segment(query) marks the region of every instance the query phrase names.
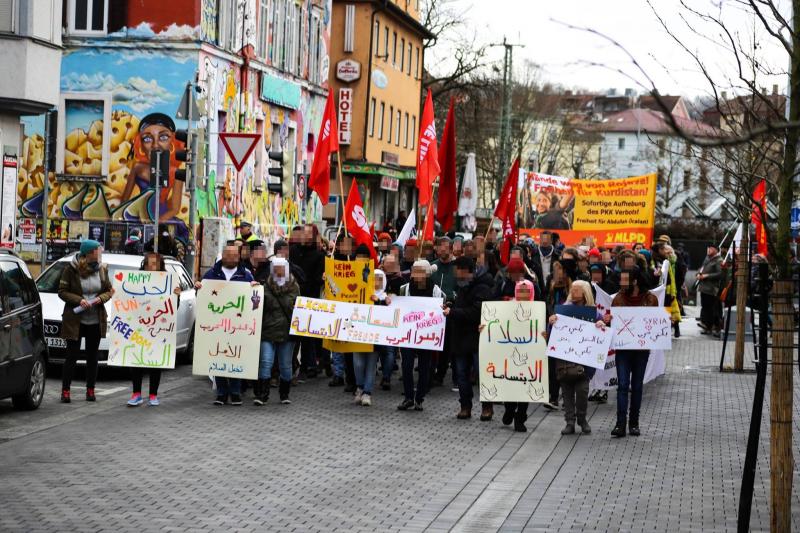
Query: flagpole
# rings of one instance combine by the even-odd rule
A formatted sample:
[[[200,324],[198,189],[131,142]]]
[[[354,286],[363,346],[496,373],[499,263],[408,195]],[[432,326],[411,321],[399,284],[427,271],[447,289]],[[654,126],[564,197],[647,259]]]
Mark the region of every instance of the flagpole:
[[[490,232],[494,221],[496,217],[493,215],[491,218],[485,234],[484,239],[485,241],[488,237],[489,233]]]
[[[438,176],[431,185],[429,193],[429,197],[428,210],[426,213],[426,218],[432,215],[433,207],[433,200],[435,191],[438,186],[439,178]],[[417,226],[423,228],[421,233],[422,239],[419,247],[417,260],[421,258],[422,248],[422,244],[424,244],[425,230],[427,226],[427,221],[425,226]]]
[[[342,219],[342,224],[339,225],[334,242],[334,246],[331,252],[331,257],[334,256],[336,243],[343,228],[344,228],[346,236],[347,232],[347,224],[345,212],[344,198],[343,175],[341,161],[341,152],[337,150],[337,157],[338,179],[340,188],[339,203],[341,205]]]

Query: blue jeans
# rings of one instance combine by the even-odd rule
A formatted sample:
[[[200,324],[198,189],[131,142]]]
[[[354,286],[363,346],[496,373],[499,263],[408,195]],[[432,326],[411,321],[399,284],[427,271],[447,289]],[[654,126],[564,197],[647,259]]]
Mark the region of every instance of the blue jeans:
[[[262,341],[261,345],[259,371],[258,375],[259,379],[270,379],[272,369],[276,354],[277,354],[280,378],[283,381],[292,381],[292,360],[294,345],[294,341],[279,342]]]
[[[357,387],[367,394],[372,393],[376,370],[378,356],[377,352],[370,352],[366,353],[353,353],[353,360],[356,382]]]
[[[402,376],[404,391],[404,396],[406,400],[412,400],[418,403],[422,403],[429,387],[431,357],[432,353],[428,350],[421,350],[406,348],[402,348]],[[414,384],[414,366],[415,356],[417,361],[419,376],[415,395]]]
[[[383,380],[390,381],[396,360],[398,348],[391,346],[375,346],[380,358]]]
[[[345,374],[345,362],[343,353],[335,352],[331,352],[332,368],[334,376],[344,378]]]
[[[216,376],[215,381],[217,388],[217,396],[237,395],[241,395],[241,380],[237,378],[229,378]]]
[[[628,394],[631,393],[630,410],[630,418],[632,422],[638,423],[642,399],[644,375],[650,354],[649,350],[617,350],[616,355],[616,367],[618,383],[617,406],[617,414],[618,422],[624,423],[628,414]]]
[[[454,354],[453,360],[457,386],[459,390],[459,399],[461,407],[471,409],[473,396],[472,373],[478,369],[478,351],[468,355],[458,354]]]

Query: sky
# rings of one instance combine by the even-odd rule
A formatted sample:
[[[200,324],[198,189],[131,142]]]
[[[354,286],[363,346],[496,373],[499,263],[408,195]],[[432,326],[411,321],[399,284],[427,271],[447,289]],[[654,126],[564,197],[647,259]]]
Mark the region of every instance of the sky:
[[[602,91],[615,87],[618,93],[633,87],[639,94],[646,91],[635,82],[646,84],[646,79],[620,49],[590,32],[568,28],[565,24],[596,30],[616,40],[635,57],[662,93],[695,96],[709,94],[709,85],[697,66],[660,24],[654,9],[687,48],[698,52],[720,86],[737,93],[727,78],[737,72],[731,51],[722,45],[725,41],[720,28],[712,21],[701,22],[683,8],[678,0],[651,0],[652,7],[644,0],[445,0],[449,8],[461,14],[469,38],[474,34],[478,43],[501,43],[505,35],[509,43],[525,45],[514,49],[515,73],[528,60],[540,66],[542,79],[566,87]],[[769,65],[774,73],[785,71],[788,58],[776,41],[759,28],[753,17],[733,0],[686,0],[690,6],[722,20],[736,38],[751,44],[755,35],[762,64]],[[773,84],[778,84],[780,92],[785,92],[786,76],[758,74],[757,85],[772,90]],[[433,51],[433,61],[441,61],[449,55],[448,43]],[[502,63],[502,46],[491,50],[490,57]],[[698,31],[694,34],[680,16],[687,16]],[[786,11],[787,0],[776,0],[780,9]],[[618,69],[634,77],[635,81],[616,71]],[[603,63],[607,68],[591,65]]]

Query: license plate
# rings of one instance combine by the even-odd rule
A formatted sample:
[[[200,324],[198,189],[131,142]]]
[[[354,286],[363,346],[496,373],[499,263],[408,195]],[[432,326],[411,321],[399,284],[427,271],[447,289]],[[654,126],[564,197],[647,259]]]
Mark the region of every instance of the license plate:
[[[45,337],[48,346],[55,348],[65,348],[67,347],[65,339],[58,337]]]

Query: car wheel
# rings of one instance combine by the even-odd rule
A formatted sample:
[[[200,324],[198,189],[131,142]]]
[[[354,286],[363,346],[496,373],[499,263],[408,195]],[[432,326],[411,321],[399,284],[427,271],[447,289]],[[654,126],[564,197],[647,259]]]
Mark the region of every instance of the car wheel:
[[[40,354],[35,356],[28,379],[25,390],[22,394],[18,395],[12,397],[13,406],[18,409],[32,410],[38,408],[41,403],[44,396],[46,380],[46,364],[43,356]]]

